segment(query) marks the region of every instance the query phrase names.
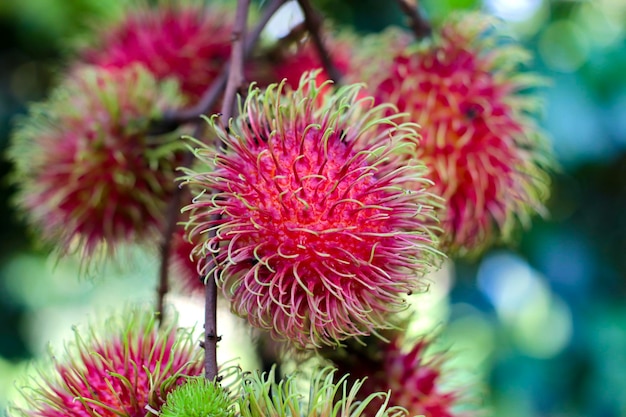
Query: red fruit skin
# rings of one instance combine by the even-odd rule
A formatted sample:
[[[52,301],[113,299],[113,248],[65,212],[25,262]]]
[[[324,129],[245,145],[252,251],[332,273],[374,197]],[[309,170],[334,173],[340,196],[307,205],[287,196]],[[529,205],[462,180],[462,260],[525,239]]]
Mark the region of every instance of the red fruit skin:
[[[170,261],[170,276],[174,286],[182,292],[191,295],[204,295],[205,287],[203,279],[198,272],[198,264],[193,253],[197,244],[190,242],[183,227],[178,227],[172,238],[172,247]]]
[[[332,360],[339,370],[339,374],[349,374],[351,380],[366,378],[359,394],[360,401],[375,392],[390,392],[389,405],[404,407],[410,416],[439,417],[470,417],[480,415],[473,411],[457,411],[459,405],[466,405],[467,399],[466,387],[450,387],[451,372],[444,371],[446,353],[430,353],[432,341],[426,338],[419,339],[408,349],[402,346],[404,337],[396,335],[388,342],[366,339],[367,347],[349,342],[341,353],[329,351],[325,352],[325,356]],[[384,398],[377,398],[368,405],[367,415],[373,416],[383,402]]]
[[[156,416],[151,410],[158,411],[165,401],[167,394],[179,384],[184,382],[187,376],[200,376],[203,369],[202,353],[195,344],[192,334],[169,324],[159,328],[152,313],[140,313],[131,311],[107,323],[107,328],[80,334],[76,331],[76,341],[66,347],[66,355],[61,359],[52,356],[53,370],[41,371],[38,385],[31,390],[21,392],[28,406],[10,408],[10,416],[72,417],[128,416],[133,417]]]
[[[160,114],[167,103],[181,103],[180,95],[171,83],[159,84],[142,68],[135,66],[115,71],[86,68],[76,72],[55,90],[48,101],[33,106],[28,117],[15,132],[9,153],[16,165],[15,180],[19,187],[18,204],[24,208],[30,222],[39,229],[44,240],[55,245],[62,254],[78,251],[86,260],[97,254],[112,254],[120,244],[146,241],[158,236],[166,204],[173,191],[178,154],[174,151],[161,152],[162,146],[176,146],[178,133],[150,137],[146,134],[151,116]]]
[[[101,32],[98,46],[85,49],[80,54],[83,62],[105,68],[124,68],[134,64],[142,64],[160,80],[172,77],[178,81],[183,92],[194,102],[200,97],[216,77],[230,57],[232,30],[234,15],[230,9],[213,5],[209,6],[197,1],[192,2],[166,3],[153,7],[137,6],[128,11],[121,20],[111,27],[106,28]]]
[[[448,202],[442,221],[442,243],[445,251],[461,254],[477,254],[496,241],[507,240],[517,223],[528,225],[531,215],[544,212],[542,202],[547,198],[549,178],[546,172],[551,164],[550,152],[546,139],[537,124],[537,101],[531,91],[544,83],[539,77],[520,71],[528,59],[528,53],[510,41],[503,40],[491,26],[494,21],[476,14],[451,17],[433,39],[413,46],[403,37],[390,38],[379,69],[368,69],[364,76],[378,103],[389,102],[408,114],[407,119],[421,125],[422,142],[415,155],[430,168],[429,177],[435,184],[434,191]]]
[[[267,59],[253,61],[248,72],[248,78],[255,81],[259,86],[264,87],[272,83],[279,83],[285,80],[286,84],[293,89],[298,88],[301,78],[310,72],[315,72],[315,84],[320,90],[317,95],[320,101],[334,90],[328,81],[339,82],[343,80],[332,80],[323,64],[318,51],[309,37],[286,45],[282,45],[282,49],[274,50]],[[342,77],[348,75],[353,69],[352,53],[359,45],[359,40],[344,34],[335,36],[323,28],[322,37],[334,67]],[[364,85],[357,98],[364,98],[369,96]]]
[[[426,225],[433,214],[432,201],[419,166],[408,165],[398,157],[417,136],[411,125],[394,127],[390,119],[380,118],[384,108],[371,109],[371,101],[357,101],[358,89],[352,86],[320,99],[314,74],[294,91],[274,85],[264,92],[252,90],[240,117],[231,125],[230,134],[221,133],[227,151],[221,155],[210,149],[195,151],[203,162],[214,167],[210,172],[189,172],[187,183],[202,191],[186,209],[190,211],[190,237],[198,239],[197,255],[202,259],[214,248],[221,247],[217,262],[221,277],[218,282],[235,313],[248,319],[251,325],[269,331],[275,339],[288,341],[301,348],[332,344],[348,336],[370,334],[375,328],[387,326],[387,314],[405,308],[403,294],[424,288],[420,276],[436,258],[434,234]],[[216,228],[216,237],[206,240],[210,228]],[[209,274],[209,264],[203,263],[200,273]]]

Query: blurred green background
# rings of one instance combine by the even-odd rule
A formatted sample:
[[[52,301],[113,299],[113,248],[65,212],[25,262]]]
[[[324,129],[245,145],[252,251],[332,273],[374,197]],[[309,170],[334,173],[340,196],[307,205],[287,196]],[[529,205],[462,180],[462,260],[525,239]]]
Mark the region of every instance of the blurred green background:
[[[444,271],[429,295],[415,300],[421,330],[434,328],[442,334],[440,345],[458,352],[457,366],[467,370],[468,378],[482,378],[485,382],[479,395],[497,417],[626,417],[626,0],[555,1],[541,0],[428,0],[422,4],[431,19],[437,20],[456,8],[483,8],[508,20],[522,41],[537,54],[533,68],[554,80],[547,92],[544,126],[550,133],[562,170],[554,176],[549,219],[536,219],[532,228],[520,236],[519,244],[512,248],[496,248],[475,262],[458,262]],[[124,300],[152,300],[157,262],[152,254],[133,254],[129,269],[110,267],[99,276],[76,279],[78,265],[70,260],[56,264],[33,245],[32,239],[9,201],[14,191],[5,179],[11,167],[4,159],[0,161],[0,410],[14,393],[15,380],[23,373],[26,364],[43,353],[49,340],[55,346],[69,334],[71,324],[82,321],[88,311],[113,309]],[[93,0],[1,0],[0,5],[0,153],[5,151],[14,117],[24,113],[27,103],[42,99],[62,67],[68,39],[80,37],[94,20],[119,8],[122,2]],[[337,20],[363,31],[376,31],[390,23],[403,21],[393,1],[319,0]],[[200,321],[194,306],[187,314],[189,322]]]

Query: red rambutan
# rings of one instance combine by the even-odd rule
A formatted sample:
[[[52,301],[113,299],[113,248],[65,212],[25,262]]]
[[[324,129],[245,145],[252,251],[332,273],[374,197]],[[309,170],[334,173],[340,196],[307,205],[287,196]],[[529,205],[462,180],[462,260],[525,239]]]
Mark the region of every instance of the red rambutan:
[[[160,328],[152,313],[132,310],[108,320],[104,329],[92,328],[85,336],[75,329],[75,342],[66,348],[66,357],[58,359],[52,355],[53,369],[41,372],[34,380],[35,385],[23,387],[21,391],[24,405],[16,406],[9,410],[11,416],[37,417],[91,417],[114,416],[141,417],[158,415],[151,411],[158,411],[163,404],[168,393],[189,376],[199,376],[203,369],[202,350],[198,348],[190,331],[183,331],[170,324]]]
[[[212,82],[230,56],[232,29],[234,13],[224,6],[209,5],[205,2],[193,0],[180,2],[160,1],[154,6],[143,5],[130,8],[117,23],[101,30],[96,46],[92,46],[81,52],[82,62],[106,68],[123,68],[136,63],[144,65],[159,81],[172,76],[179,82],[182,92],[193,100],[198,98]]]
[[[213,117],[211,127],[223,141],[225,153],[204,146],[196,150],[196,157],[213,168],[208,172],[187,171],[186,182],[199,192],[186,210],[190,211],[189,237],[198,241],[197,254],[201,260],[215,252],[220,285],[234,312],[248,319],[252,326],[268,330],[275,338],[291,340],[298,348],[334,344],[345,337],[372,334],[376,329],[390,326],[387,315],[405,308],[404,295],[424,286],[419,276],[428,270],[438,256],[434,234],[429,225],[434,222],[432,196],[424,190],[431,185],[423,176],[424,167],[413,161],[401,161],[402,154],[413,152],[418,137],[412,124],[395,124],[395,116],[385,117],[386,106],[372,107],[372,98],[356,101],[360,86],[345,87],[319,101],[318,93],[327,86],[317,86],[314,74],[303,78],[297,90],[280,85],[271,85],[264,91],[252,87],[238,118],[232,121],[228,134]],[[204,275],[212,273],[205,261],[200,272]],[[216,236],[207,239],[212,229]]]
[[[80,251],[86,257],[101,249],[113,250],[119,243],[139,240],[154,236],[160,227],[167,200],[173,191],[177,156],[173,149],[179,146],[179,134],[174,133],[162,136],[147,136],[150,118],[158,118],[164,109],[182,101],[173,83],[157,83],[149,73],[140,67],[134,66],[123,70],[113,71],[85,68],[76,72],[63,84],[55,90],[47,101],[34,105],[15,133],[9,153],[16,166],[15,181],[19,187],[18,204],[25,209],[28,219],[39,228],[45,241],[57,244],[61,252]]]
[[[416,45],[409,45],[406,37],[396,37],[390,43],[373,49],[380,65],[363,69],[362,79],[366,80],[378,103],[389,102],[408,114],[407,119],[420,125],[423,139],[415,154],[430,170],[428,176],[435,183],[434,192],[447,200],[446,212],[442,220],[444,232],[441,239],[444,249],[464,253],[477,252],[495,240],[508,238],[511,231],[518,222],[527,225],[532,214],[543,209],[542,203],[548,193],[546,168],[550,165],[549,149],[535,119],[539,106],[532,90],[545,82],[540,77],[520,71],[530,58],[526,50],[499,34],[492,19],[477,14],[453,17],[430,39]],[[375,59],[372,53],[366,60]]]
[[[407,350],[403,348],[403,337],[395,334],[389,343],[382,341],[372,341],[365,346],[357,342],[347,344],[347,347],[334,351],[327,350],[326,355],[337,367],[340,374],[350,374],[350,381],[365,378],[360,394],[360,400],[374,392],[390,392],[389,404],[407,409],[409,416],[440,417],[457,417],[475,415],[471,412],[463,412],[457,410],[466,398],[466,394],[462,388],[452,388],[448,380],[452,375],[444,369],[446,353],[431,353],[431,340],[422,337]],[[368,416],[374,415],[378,407],[382,404],[381,399],[375,399],[370,403]]]

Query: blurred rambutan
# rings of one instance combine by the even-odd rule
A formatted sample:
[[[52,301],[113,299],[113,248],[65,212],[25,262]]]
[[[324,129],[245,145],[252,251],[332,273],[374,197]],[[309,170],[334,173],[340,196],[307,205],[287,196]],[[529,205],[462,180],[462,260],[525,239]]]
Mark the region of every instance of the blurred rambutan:
[[[315,73],[302,80],[296,91],[283,85],[271,85],[264,91],[252,87],[238,118],[232,121],[227,134],[215,116],[211,121],[211,129],[221,137],[225,150],[223,154],[207,147],[196,148],[196,157],[213,168],[208,172],[187,171],[186,183],[199,192],[186,210],[190,211],[189,237],[198,241],[197,254],[201,260],[215,252],[220,285],[235,314],[247,318],[252,326],[267,330],[278,340],[289,340],[299,347],[310,347],[337,343],[346,337],[369,334],[389,325],[387,315],[405,308],[404,295],[424,287],[421,277],[438,259],[434,234],[429,225],[433,223],[433,197],[425,189],[431,184],[423,178],[424,167],[413,161],[400,161],[403,153],[414,153],[417,135],[412,124],[395,124],[395,116],[385,117],[386,106],[373,107],[371,98],[357,102],[358,85],[343,88],[319,101],[318,93],[326,86],[316,86]],[[203,275],[212,274],[209,262],[202,262],[200,271]]]
[[[160,0],[151,6],[144,2],[130,7],[115,24],[99,28],[96,41],[80,53],[81,60],[86,63],[106,68],[124,68],[136,63],[143,64],[159,81],[172,76],[180,83],[182,92],[193,101],[202,95],[218,74],[230,57],[232,28],[235,13],[225,6],[197,0],[186,0],[178,2]]]
[[[501,35],[493,19],[477,14],[468,14],[451,18],[429,39],[410,46],[406,36],[389,36],[389,43],[381,42],[365,55],[365,63],[376,59],[377,65],[362,66],[361,79],[367,82],[378,103],[388,102],[397,106],[399,111],[408,113],[407,120],[420,124],[423,139],[415,154],[430,170],[428,176],[435,184],[435,192],[447,201],[447,209],[442,221],[444,232],[441,239],[444,250],[461,253],[476,253],[495,241],[507,239],[517,223],[527,225],[532,214],[543,211],[542,203],[547,196],[549,179],[546,170],[551,163],[546,139],[537,125],[536,117],[541,106],[533,90],[546,83],[539,76],[523,71],[530,54],[520,46]]]
[[[139,417],[159,415],[150,411],[158,411],[165,401],[167,394],[179,384],[183,383],[187,376],[199,376],[203,370],[202,351],[197,346],[191,332],[176,328],[175,323],[167,324],[159,328],[153,313],[128,310],[109,319],[105,326],[93,327],[87,332],[81,332],[76,328],[74,342],[66,346],[66,355],[61,359],[51,355],[47,364],[52,364],[52,369],[42,368],[31,384],[21,388],[23,404],[9,409],[9,416],[40,417],[85,417],[118,416]]]
[[[349,341],[346,346],[336,350],[327,350],[322,353],[338,368],[338,374],[349,374],[349,381],[364,379],[363,385],[358,398],[363,399],[374,392],[390,392],[389,405],[404,407],[410,416],[439,417],[458,417],[476,415],[472,412],[458,410],[459,406],[466,406],[467,394],[464,387],[452,387],[449,379],[454,375],[448,370],[444,370],[447,353],[432,353],[432,340],[428,338],[421,338],[411,345],[409,349],[405,349],[403,335],[395,334],[389,343],[381,340],[367,340],[365,345],[361,342]],[[381,398],[371,400],[367,415],[372,417],[383,402]]]
[[[63,253],[78,251],[86,258],[104,248],[103,253],[110,254],[119,243],[139,241],[156,235],[160,227],[167,200],[175,186],[176,148],[180,146],[179,133],[149,137],[147,133],[151,118],[158,118],[164,109],[182,102],[175,83],[159,83],[141,67],[133,66],[119,71],[85,68],[75,73],[54,91],[47,101],[32,106],[29,113],[15,132],[9,154],[16,166],[14,180],[20,189],[17,197],[19,206],[23,208],[29,221],[41,230],[42,239],[55,245]]]

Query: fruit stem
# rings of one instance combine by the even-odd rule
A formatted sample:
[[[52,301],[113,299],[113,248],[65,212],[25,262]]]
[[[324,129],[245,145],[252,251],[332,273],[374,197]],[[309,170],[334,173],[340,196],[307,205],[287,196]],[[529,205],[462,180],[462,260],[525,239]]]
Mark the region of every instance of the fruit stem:
[[[319,14],[313,7],[309,0],[298,0],[298,3],[303,12],[305,19],[305,25],[310,35],[315,46],[323,66],[329,78],[334,81],[336,85],[340,84],[342,76],[340,72],[335,65],[328,50],[324,44],[321,35],[321,26],[322,22]]]
[[[421,14],[419,10],[419,5],[417,0],[396,0],[401,9],[407,16],[409,20],[409,24],[415,35],[418,40],[430,36],[432,29],[430,24]]]
[[[221,121],[225,124],[227,130],[230,119],[235,114],[234,105],[237,94],[244,83],[244,75],[243,70],[245,55],[245,48],[244,41],[246,37],[246,25],[249,7],[250,7],[250,0],[237,0],[237,7],[232,35],[232,43],[230,68],[222,105],[221,114]]]
[[[205,91],[200,99],[194,106],[180,109],[174,109],[167,112],[158,120],[153,121],[150,131],[152,135],[162,134],[173,131],[183,124],[191,122],[197,122],[201,116],[209,113],[222,94],[226,86],[230,70],[230,61],[223,66],[221,73],[217,76],[213,82]],[[276,12],[287,0],[269,0],[266,5],[261,16],[256,25],[250,32],[245,41],[244,52],[244,58],[247,59],[251,54],[261,34],[268,22]]]
[[[206,123],[200,119],[200,115],[207,114],[215,105],[221,96],[226,86],[230,65],[226,63],[220,74],[207,89],[197,104],[191,108],[171,111],[153,125],[149,131],[153,134],[160,134],[175,130],[183,123],[194,122],[196,126],[193,136],[197,138],[201,137]],[[183,190],[177,187],[168,206],[166,224],[163,233],[160,251],[159,281],[157,289],[157,302],[156,313],[160,324],[165,320],[164,301],[166,295],[169,290],[169,266],[172,243],[172,237],[180,217],[180,208]],[[260,19],[255,27],[251,30],[244,47],[244,59],[250,56],[263,30],[270,19],[283,4],[287,0],[271,0],[267,4]],[[193,161],[193,156],[192,152],[187,152],[182,163],[182,167],[189,167]]]

